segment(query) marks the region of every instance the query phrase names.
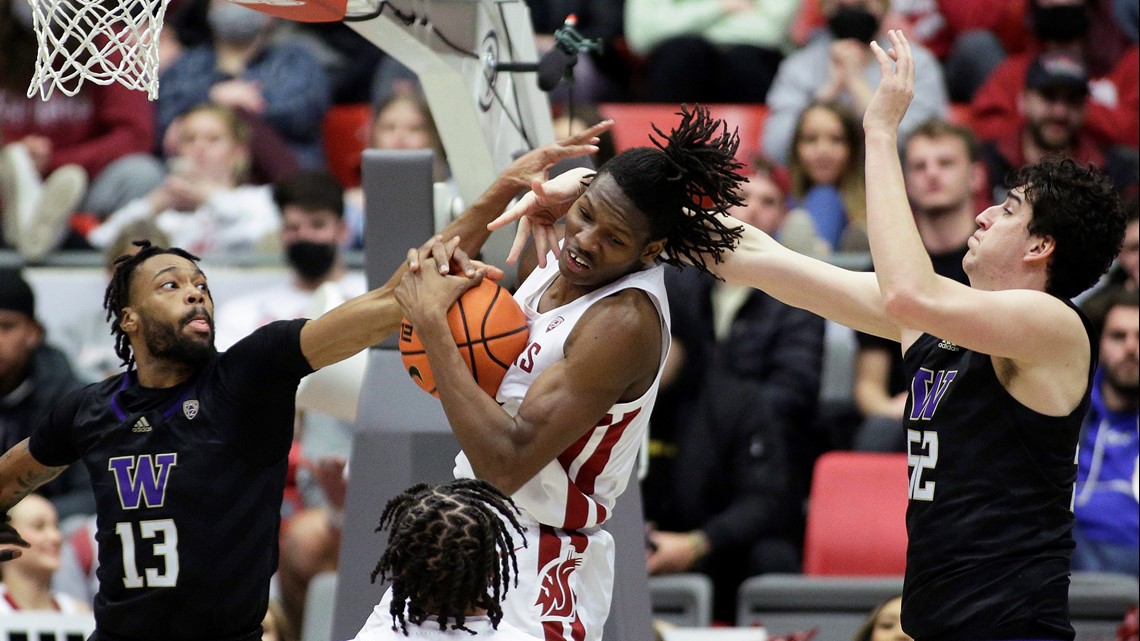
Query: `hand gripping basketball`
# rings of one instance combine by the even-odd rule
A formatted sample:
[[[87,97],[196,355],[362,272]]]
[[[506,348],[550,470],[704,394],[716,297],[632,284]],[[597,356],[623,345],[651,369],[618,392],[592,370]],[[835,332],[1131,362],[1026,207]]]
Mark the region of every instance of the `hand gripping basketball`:
[[[449,309],[447,317],[451,334],[474,379],[487,394],[494,397],[507,370],[525,348],[529,337],[525,314],[507,291],[491,280],[484,278],[480,284],[466,291]],[[417,385],[434,396],[439,396],[425,349],[407,317],[401,321],[399,346],[404,366]]]

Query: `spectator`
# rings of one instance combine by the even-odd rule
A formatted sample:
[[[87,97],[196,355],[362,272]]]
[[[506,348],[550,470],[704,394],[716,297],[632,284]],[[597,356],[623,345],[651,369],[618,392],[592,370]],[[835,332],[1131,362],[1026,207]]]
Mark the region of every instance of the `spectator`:
[[[626,0],[625,31],[630,50],[646,59],[646,100],[653,102],[764,102],[785,50],[789,48],[788,28],[798,6],[796,0],[767,0],[763,2],[748,0]]]
[[[302,168],[318,168],[324,165],[319,125],[330,103],[329,81],[319,61],[303,46],[292,43],[276,43],[269,40],[275,19],[266,14],[226,0],[211,0],[207,17],[214,42],[185,50],[160,76],[162,90],[157,101],[158,127],[163,134],[181,116],[199,104],[210,102],[227,107],[251,119],[269,125],[264,131],[259,131],[256,143],[260,145],[270,129],[286,142]]]
[[[1129,291],[1135,291],[1140,289],[1140,200],[1134,195],[1125,203],[1128,219],[1123,244],[1115,265],[1108,273],[1105,283],[1106,288],[1122,288]]]
[[[44,329],[36,319],[34,293],[18,269],[0,268],[0,450],[6,451],[30,435],[34,427],[63,394],[81,386],[64,353],[44,342]],[[54,503],[61,517],[94,513],[95,504],[88,473],[77,465],[41,487],[39,492]]]
[[[1135,158],[1128,159],[1111,148],[1103,148],[1087,128],[1085,101],[1088,94],[1088,80],[1087,69],[1081,59],[1071,54],[1057,51],[1046,51],[1036,57],[1026,72],[1024,86],[1019,103],[1023,124],[1016,130],[984,144],[983,151],[994,203],[1003,200],[1010,186],[1005,181],[1011,171],[1053,155],[1069,157],[1080,162],[1096,165],[1112,178],[1118,189],[1123,190],[1137,181]]]
[[[517,585],[518,566],[514,551],[528,546],[524,531],[518,520],[519,511],[512,500],[490,483],[475,479],[459,479],[440,485],[416,484],[388,502],[382,514],[377,531],[389,530],[388,544],[371,577],[393,582],[354,641],[389,641],[411,637],[419,639],[470,639],[472,635],[496,641],[539,641],[503,619],[502,598]]]
[[[1021,127],[1024,118],[1018,105],[1024,92],[1027,71],[1036,57],[1043,52],[1067,53],[1078,58],[1091,67],[1092,57],[1101,45],[1093,46],[1090,31],[1090,4],[1084,0],[1030,0],[1029,23],[1036,41],[1026,51],[1010,56],[995,68],[985,83],[976,93],[971,103],[971,123],[981,141],[999,139]],[[1099,142],[1123,144],[1134,148],[1140,144],[1140,51],[1134,42],[1102,69],[1090,68],[1093,79],[1086,97],[1088,129]]]
[[[200,105],[186,114],[179,129],[179,152],[173,163],[173,171],[162,184],[145,197],[134,201],[114,213],[108,220],[88,234],[87,240],[96,247],[105,248],[118,236],[123,228],[141,220],[151,220],[176,245],[201,255],[262,250],[276,243],[281,220],[272,201],[270,187],[243,184],[249,164],[250,128],[231,108],[215,105]]]
[[[809,214],[822,253],[838,250],[866,251],[866,212],[863,163],[863,142],[860,124],[849,108],[835,101],[810,104],[800,115],[792,135],[793,144],[789,166],[791,177],[791,194],[795,207]]]
[[[69,595],[52,590],[52,576],[60,566],[60,554],[62,539],[57,512],[51,502],[34,492],[25,497],[8,511],[12,526],[29,545],[18,557],[0,566],[0,616],[23,611],[52,611],[67,614],[82,614],[91,612],[89,605]]]
[[[222,351],[268,322],[307,316],[317,289],[326,285],[335,287],[338,300],[347,300],[365,292],[367,287],[362,273],[348,272],[338,250],[350,233],[343,217],[344,203],[342,186],[330,175],[323,172],[304,172],[274,186],[274,198],[283,220],[282,239],[285,259],[291,271],[288,282],[248,294],[223,304],[218,311],[216,344]],[[319,572],[336,569],[339,529],[315,503],[323,499],[319,496],[303,496],[298,493],[296,463],[302,459],[302,452],[312,456],[347,456],[351,439],[351,425],[310,411],[298,414],[299,433],[295,434],[290,460],[294,487],[287,489],[287,505],[284,510],[278,576],[282,609],[289,626],[300,628],[308,582]]]
[[[889,599],[878,606],[858,629],[853,637],[853,641],[913,641],[913,639],[902,630],[901,621],[901,596],[896,596]]]
[[[412,85],[389,95],[376,106],[369,132],[369,147],[378,149],[401,150],[432,149],[433,153],[433,180],[437,185],[445,184],[452,198],[458,197],[457,188],[451,180],[445,152],[427,101],[416,86]],[[364,187],[354,187],[345,194],[346,206],[345,217],[352,232],[351,247],[362,247],[364,235]]]
[[[850,105],[859,121],[880,78],[880,70],[866,43],[875,37],[884,48],[889,46],[881,26],[890,4],[889,0],[821,0],[821,9],[829,28],[817,34],[805,47],[792,53],[781,63],[767,98],[770,114],[765,124],[762,145],[765,155],[780,162],[787,162],[794,125],[803,110],[814,101],[840,100]],[[915,46],[916,85],[913,100],[902,123],[900,134],[905,135],[920,123],[934,116],[944,116],[949,106],[940,64],[926,48]]]
[[[1140,578],[1140,521],[1136,490],[1136,468],[1140,451],[1140,437],[1137,432],[1138,408],[1140,404],[1140,383],[1138,379],[1138,361],[1140,357],[1140,299],[1136,290],[1129,291],[1120,288],[1101,299],[1096,310],[1087,308],[1093,321],[1100,324],[1099,363],[1094,377],[1091,406],[1082,427],[1078,451],[1078,473],[1074,505],[1076,547],[1073,553],[1072,567],[1074,571],[1115,572]]]
[[[967,241],[977,228],[975,201],[985,184],[984,170],[977,156],[977,144],[970,129],[931,119],[919,126],[905,142],[903,158],[904,179],[919,235],[937,273],[963,283],[968,281],[961,262],[967,251]],[[863,451],[904,451],[906,441],[902,423],[908,391],[905,379],[901,349],[897,342],[857,332],[858,348],[855,361],[854,399],[863,419],[854,436],[852,448]]]
[[[87,82],[74,97],[56,90],[48,101],[26,95],[34,73],[38,47],[32,24],[32,6],[23,0],[0,0],[0,100],[0,145],[3,149],[0,165],[0,198],[4,203],[4,239],[30,258],[38,259],[59,245],[65,235],[70,214],[80,209],[104,217],[133,198],[142,196],[162,180],[162,164],[149,153],[154,147],[155,124],[145,94],[114,83],[103,85]],[[116,54],[109,54],[110,65],[118,65]],[[89,55],[83,49],[77,55]]]
[[[651,575],[700,570],[714,581],[714,615],[718,620],[733,621],[737,586],[746,577],[767,572],[799,572],[800,495],[807,493],[795,486],[788,438],[810,422],[818,395],[823,338],[822,318],[786,305],[757,290],[727,285],[697,270],[669,270],[666,277],[674,338],[650,428],[650,465],[643,487],[646,520],[651,523],[647,564]],[[761,165],[745,185],[746,205],[732,210],[733,215],[773,234],[777,233],[788,214],[780,196],[759,201],[773,184],[769,166]]]

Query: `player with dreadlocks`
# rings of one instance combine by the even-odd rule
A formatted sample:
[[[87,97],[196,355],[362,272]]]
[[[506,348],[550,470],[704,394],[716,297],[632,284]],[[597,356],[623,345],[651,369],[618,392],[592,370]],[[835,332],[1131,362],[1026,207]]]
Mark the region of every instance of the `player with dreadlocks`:
[[[416,625],[416,639],[467,639],[472,634],[495,641],[536,641],[533,637],[504,622],[500,603],[517,575],[516,542],[512,530],[520,535],[519,547],[527,546],[523,531],[516,518],[517,506],[494,486],[481,480],[463,479],[440,485],[416,484],[388,502],[376,531],[389,530],[388,544],[371,578],[392,581],[393,596],[388,607],[377,612],[377,618],[383,625],[363,629],[354,641],[393,641],[409,635],[408,624]]]
[[[439,274],[434,251],[409,251],[409,271],[396,293],[425,346],[446,416],[463,450],[456,459],[456,477],[486,479],[511,496],[520,507],[531,545],[518,553],[519,587],[504,600],[505,620],[540,638],[599,640],[609,611],[613,582],[613,538],[601,528],[628,483],[656,396],[670,336],[663,263],[715,261],[735,245],[737,234],[717,218],[738,201],[735,151],[739,140],[703,109],[685,110],[680,124],[653,147],[627,150],[604,164],[595,175],[577,175],[574,205],[568,208],[563,239],[543,235],[543,249],[557,249],[557,262],[520,268],[522,283],[514,297],[528,316],[529,345],[507,372],[495,399],[481,393],[449,334],[445,312],[472,280]],[[496,207],[489,207],[462,222],[458,233],[465,242],[485,238]],[[501,212],[520,188],[542,183],[541,179],[504,186],[497,210]],[[468,253],[479,249],[475,244],[463,246]]]
[[[27,438],[0,456],[0,516],[28,493],[80,460],[92,477],[98,520],[100,587],[95,599],[96,641],[133,639],[254,641],[261,638],[261,622],[268,603],[270,577],[277,568],[280,511],[293,432],[295,397],[300,378],[378,343],[397,329],[403,313],[393,293],[402,269],[385,285],[351,300],[318,318],[273,322],[258,329],[221,354],[214,349],[214,305],[205,276],[191,253],[143,244],[136,255],[119,259],[104,299],[116,345],[127,371],[63,396]],[[529,182],[546,163],[594,151],[595,128],[524,155],[491,190],[502,189],[502,180]],[[4,518],[0,520],[0,562],[14,557],[26,544]],[[467,260],[464,253],[441,251],[438,258],[477,278],[489,270]],[[472,206],[477,211],[496,200],[486,197]],[[449,240],[461,224],[442,231]]]

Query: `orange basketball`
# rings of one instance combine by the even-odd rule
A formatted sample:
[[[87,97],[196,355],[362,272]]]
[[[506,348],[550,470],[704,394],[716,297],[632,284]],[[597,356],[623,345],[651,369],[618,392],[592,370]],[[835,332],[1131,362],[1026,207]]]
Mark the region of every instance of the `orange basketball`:
[[[448,321],[454,340],[475,380],[488,395],[494,397],[507,370],[525,348],[529,337],[525,314],[507,291],[486,277],[479,285],[466,291],[448,311]],[[405,317],[401,322],[399,346],[404,366],[417,385],[434,396],[439,397],[425,350],[411,323]]]

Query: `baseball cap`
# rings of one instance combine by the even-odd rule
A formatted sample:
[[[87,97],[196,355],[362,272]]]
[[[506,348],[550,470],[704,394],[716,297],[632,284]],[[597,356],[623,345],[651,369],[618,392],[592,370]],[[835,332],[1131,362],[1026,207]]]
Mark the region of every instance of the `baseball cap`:
[[[0,310],[9,310],[24,313],[30,318],[35,319],[35,303],[33,291],[18,269],[10,268],[0,268]]]
[[[1053,89],[1065,89],[1078,91],[1083,94],[1088,94],[1088,73],[1085,64],[1076,56],[1062,52],[1043,52],[1034,59],[1027,70],[1025,87],[1029,90],[1042,91]]]

